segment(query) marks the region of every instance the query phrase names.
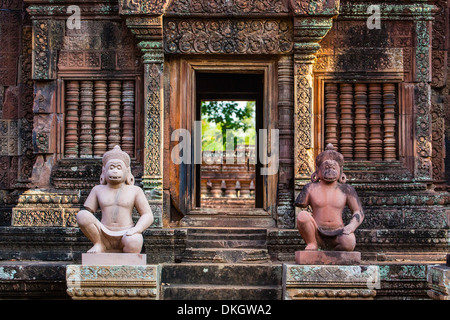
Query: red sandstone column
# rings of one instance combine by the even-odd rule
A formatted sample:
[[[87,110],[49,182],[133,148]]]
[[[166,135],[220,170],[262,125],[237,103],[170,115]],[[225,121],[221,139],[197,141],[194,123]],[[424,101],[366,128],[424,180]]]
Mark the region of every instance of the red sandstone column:
[[[368,123],[367,118],[367,84],[361,83],[355,85],[355,127],[354,160],[367,160],[367,127]]]
[[[381,107],[381,84],[369,84],[369,107],[370,111],[369,124],[370,129],[369,142],[369,160],[383,160],[382,132]]]
[[[121,140],[122,150],[128,153],[130,157],[134,157],[134,139],[135,141],[134,132],[134,124],[135,120],[134,115],[134,107],[135,101],[134,96],[135,92],[134,87],[134,80],[127,80],[123,81],[122,100],[123,111],[122,118],[122,135]]]
[[[79,118],[78,114],[79,104],[79,81],[68,81],[66,87],[66,116],[65,139],[65,157],[70,158],[77,158],[79,149],[78,138],[78,126]]]
[[[80,103],[81,107],[80,123],[81,127],[80,136],[80,158],[88,158],[92,157],[93,153],[93,81],[81,81]]]
[[[325,146],[329,143],[333,144],[336,149],[338,148],[338,115],[337,106],[338,92],[338,88],[337,84],[333,83],[326,83],[325,88],[325,127],[326,125],[325,132]]]
[[[340,139],[340,151],[346,160],[353,160],[353,108],[353,91],[352,84],[342,83],[340,86],[340,109],[341,115],[340,122],[341,126]]]
[[[107,150],[107,112],[107,81],[95,81],[94,104],[95,104],[94,127],[95,127],[94,136],[94,157],[102,157]]]
[[[395,84],[385,83],[387,84],[383,84],[383,95],[384,117],[383,121],[384,129],[384,160],[396,160],[396,146],[395,127],[396,123],[395,106]]]

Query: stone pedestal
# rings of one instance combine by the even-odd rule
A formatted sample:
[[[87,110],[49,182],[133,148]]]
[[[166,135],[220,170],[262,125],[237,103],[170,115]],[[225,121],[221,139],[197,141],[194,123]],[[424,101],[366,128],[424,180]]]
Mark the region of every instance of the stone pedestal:
[[[283,300],[305,300],[328,299],[373,299],[376,294],[376,288],[379,288],[379,270],[378,266],[322,265],[301,265],[283,264]]]
[[[435,300],[450,300],[450,266],[442,264],[436,265],[429,265],[427,268],[427,280],[429,288],[427,293],[429,297]]]
[[[68,265],[66,271],[67,292],[74,300],[78,300],[133,299],[143,299],[156,300],[160,297],[158,293],[160,274],[160,267],[155,265]]]
[[[302,265],[359,265],[361,261],[361,253],[353,251],[308,251],[305,250],[301,251],[295,251],[295,260],[297,264]]]
[[[124,253],[82,253],[82,265],[98,265],[96,266],[105,265],[146,265],[146,254]]]

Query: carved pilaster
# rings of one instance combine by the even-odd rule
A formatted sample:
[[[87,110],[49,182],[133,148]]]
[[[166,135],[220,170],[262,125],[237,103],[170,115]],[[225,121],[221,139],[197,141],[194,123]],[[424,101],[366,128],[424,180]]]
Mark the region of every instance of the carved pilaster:
[[[313,100],[312,93],[313,89],[312,85],[312,62],[308,63],[303,62],[302,57],[295,56],[294,75],[294,101],[295,105],[294,114],[294,138],[295,142],[294,144],[295,180],[308,180],[314,168],[313,132],[312,129],[312,118],[313,114],[312,105]]]
[[[46,20],[33,20],[33,36],[32,59],[33,62],[32,67],[32,78],[38,80],[45,80],[56,79],[57,53],[61,46],[61,41],[64,30],[64,21]]]
[[[294,129],[292,120],[294,111],[293,98],[293,62],[291,56],[282,56],[278,63],[278,103],[279,123],[280,155],[280,171],[279,184],[289,188],[290,181],[293,179],[293,129]]]
[[[292,1],[291,4],[297,9],[296,14],[308,16],[294,17],[294,158],[295,166],[294,170],[295,174],[296,185],[303,185],[309,180],[314,168],[314,156],[315,152],[314,148],[313,123],[313,65],[316,60],[315,54],[320,48],[319,42],[327,33],[331,29],[333,16],[309,8],[307,12],[302,11],[299,2]]]
[[[415,83],[414,94],[414,102],[415,106],[414,110],[415,120],[415,134],[416,144],[415,167],[415,175],[416,179],[421,180],[431,181],[432,177],[432,126],[431,103],[431,23],[431,7],[428,11],[424,10],[418,14],[415,23],[415,33],[416,39],[415,56],[414,79]]]
[[[278,63],[278,100],[280,155],[279,162],[278,201],[277,211],[278,217],[278,226],[290,228],[294,226],[293,221],[295,210],[293,204],[294,200],[294,196],[292,188],[294,176],[294,124],[292,120],[294,112],[293,89],[293,61],[291,56],[282,56]]]
[[[166,1],[157,1],[149,5],[154,7],[143,7],[139,4],[137,9],[133,9],[133,3],[125,1],[121,3],[121,14],[126,15],[126,23],[139,42],[138,46],[141,50],[143,54],[142,59],[144,66],[144,89],[143,91],[144,99],[144,173],[142,179],[143,187],[155,217],[155,221],[152,226],[162,226],[162,219],[163,201],[162,197],[163,169],[163,110],[164,106],[163,93],[163,75],[164,57],[162,33],[162,20],[161,11]],[[157,15],[158,16],[140,16],[144,10]],[[126,3],[128,3],[128,7],[125,8]]]

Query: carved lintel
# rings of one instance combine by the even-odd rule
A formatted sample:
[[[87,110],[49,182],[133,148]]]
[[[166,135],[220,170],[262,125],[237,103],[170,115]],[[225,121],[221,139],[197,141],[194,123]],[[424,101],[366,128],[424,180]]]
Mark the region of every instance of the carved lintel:
[[[340,4],[340,0],[306,0],[308,1],[302,0],[290,0],[291,9],[295,15],[326,15],[333,16],[339,13]]]
[[[293,43],[292,35],[293,33],[293,26],[291,21],[287,19],[213,19],[209,20],[199,19],[166,19],[164,23],[164,48],[166,53],[173,54],[287,54],[292,51]]]
[[[158,16],[163,14],[165,6],[168,4],[169,0],[151,0],[153,1],[145,0],[119,0],[119,14],[124,15],[153,15]]]

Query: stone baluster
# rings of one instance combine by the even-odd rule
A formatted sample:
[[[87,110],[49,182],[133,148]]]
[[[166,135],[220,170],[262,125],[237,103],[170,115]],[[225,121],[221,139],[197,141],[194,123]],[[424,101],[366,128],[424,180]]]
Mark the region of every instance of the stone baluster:
[[[325,146],[329,143],[333,144],[336,149],[338,148],[338,112],[337,108],[338,98],[338,85],[334,83],[326,83],[325,88],[325,126],[326,124],[325,133]]]
[[[86,80],[81,81],[80,98],[81,113],[80,116],[80,157],[83,158],[91,158],[93,154],[93,82]]]
[[[123,81],[122,102],[123,109],[122,120],[122,150],[128,153],[132,158],[134,155],[134,142],[135,138],[134,133],[135,126],[134,109],[135,100],[134,95],[135,95],[134,84],[134,80],[127,80]]]
[[[371,83],[369,86],[369,110],[370,114],[369,119],[369,128],[370,132],[369,137],[369,160],[383,160],[383,149],[382,130],[381,107],[381,84]]]
[[[109,128],[108,139],[108,148],[109,150],[113,149],[115,145],[120,145],[121,137],[120,127],[121,117],[121,81],[110,81],[109,86],[109,107],[108,124]]]
[[[384,83],[383,86],[383,110],[384,118],[383,116],[384,136],[384,160],[396,160],[396,138],[395,133],[396,127],[395,92],[395,84],[389,83]]]
[[[94,94],[94,103],[95,107],[94,120],[94,157],[102,157],[107,150],[107,81],[95,81],[94,86],[95,89]]]
[[[66,115],[65,138],[65,157],[70,158],[76,158],[79,156],[78,131],[79,118],[78,113],[80,101],[79,92],[79,81],[68,81],[66,85],[66,109],[65,111]]]
[[[340,111],[341,115],[340,120],[341,125],[340,140],[340,151],[346,160],[353,160],[353,95],[353,89],[352,84],[342,83],[340,86]]]
[[[368,142],[367,127],[368,122],[367,115],[367,84],[359,83],[355,85],[355,122],[354,157],[355,160],[367,160],[367,146]]]
[[[220,197],[222,192],[221,189],[221,183],[218,181],[214,180],[212,181],[211,190],[211,196],[214,197]]]

